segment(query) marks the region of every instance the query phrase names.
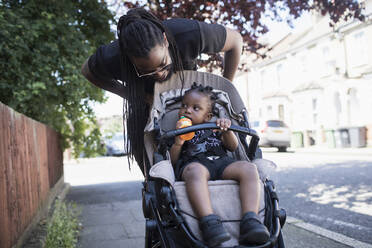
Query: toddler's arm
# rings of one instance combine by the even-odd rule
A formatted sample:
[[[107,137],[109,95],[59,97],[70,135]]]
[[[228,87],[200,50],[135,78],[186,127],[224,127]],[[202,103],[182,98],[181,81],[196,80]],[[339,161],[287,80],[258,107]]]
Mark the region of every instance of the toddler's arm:
[[[173,166],[176,164],[180,156],[181,150],[183,145],[185,141],[180,138],[180,136],[176,136],[175,139],[175,141],[170,150],[170,152],[171,162]],[[178,130],[178,127],[179,129],[181,124],[178,121],[176,127]]]

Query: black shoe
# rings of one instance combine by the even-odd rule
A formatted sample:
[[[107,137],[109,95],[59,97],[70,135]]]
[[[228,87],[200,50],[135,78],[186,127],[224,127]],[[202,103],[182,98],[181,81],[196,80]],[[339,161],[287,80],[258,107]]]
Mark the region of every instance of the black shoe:
[[[199,220],[199,225],[202,232],[203,239],[209,247],[213,247],[218,245],[230,239],[230,235],[227,232],[223,226],[219,216],[212,214],[207,216],[203,217]]]
[[[270,234],[265,225],[261,223],[257,214],[253,212],[247,212],[243,217],[240,224],[240,231],[239,244],[244,245],[260,245],[264,244],[269,240],[270,236]]]

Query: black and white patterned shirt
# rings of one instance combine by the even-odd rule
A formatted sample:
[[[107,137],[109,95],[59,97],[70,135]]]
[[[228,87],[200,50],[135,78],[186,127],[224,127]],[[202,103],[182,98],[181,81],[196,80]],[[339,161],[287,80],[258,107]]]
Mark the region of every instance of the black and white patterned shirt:
[[[221,136],[220,132],[212,132],[211,135],[210,135],[204,139],[205,144],[206,142],[206,147],[208,151],[212,149],[214,149],[219,146],[222,146]],[[199,144],[200,142],[201,137],[208,131],[206,130],[200,130],[195,132],[195,136],[191,140],[184,142],[187,144]]]

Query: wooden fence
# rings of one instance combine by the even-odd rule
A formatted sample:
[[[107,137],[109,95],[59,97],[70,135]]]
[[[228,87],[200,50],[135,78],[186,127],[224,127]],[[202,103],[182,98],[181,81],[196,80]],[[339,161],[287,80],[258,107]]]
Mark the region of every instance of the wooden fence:
[[[47,199],[49,191],[61,177],[63,174],[63,156],[59,141],[59,134],[50,128],[15,111],[0,102],[0,248],[8,248],[14,246],[42,205]]]

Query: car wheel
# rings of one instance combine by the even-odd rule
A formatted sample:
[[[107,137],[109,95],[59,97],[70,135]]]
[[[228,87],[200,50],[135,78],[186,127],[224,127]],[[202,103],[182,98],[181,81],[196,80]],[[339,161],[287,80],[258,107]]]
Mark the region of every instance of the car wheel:
[[[278,151],[281,152],[286,152],[287,151],[287,147],[278,147]]]
[[[262,157],[262,152],[261,148],[257,147],[255,154],[254,159],[262,159],[263,155]]]

